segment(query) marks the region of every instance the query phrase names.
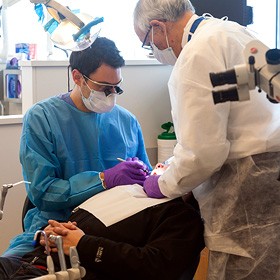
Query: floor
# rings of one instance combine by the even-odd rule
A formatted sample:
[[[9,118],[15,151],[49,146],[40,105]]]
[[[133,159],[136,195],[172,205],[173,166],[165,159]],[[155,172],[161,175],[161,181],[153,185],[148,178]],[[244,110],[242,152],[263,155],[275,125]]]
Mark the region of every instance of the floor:
[[[195,275],[194,280],[206,280],[207,276],[208,262],[208,254],[209,252],[207,248],[203,248],[205,249],[201,252],[201,256],[199,265]]]

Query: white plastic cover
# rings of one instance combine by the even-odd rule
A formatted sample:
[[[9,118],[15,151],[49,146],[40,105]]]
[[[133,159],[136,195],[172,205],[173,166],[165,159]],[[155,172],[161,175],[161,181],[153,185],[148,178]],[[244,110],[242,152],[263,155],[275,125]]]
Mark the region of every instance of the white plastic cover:
[[[74,40],[73,35],[80,31],[80,28],[67,19],[64,19],[53,32],[51,35],[51,39],[55,45],[63,49],[74,51],[79,51],[85,49],[91,45],[98,36],[101,29],[101,25],[100,23],[91,27],[89,32],[86,34],[82,34],[77,41]],[[89,23],[94,20],[94,18],[84,13],[75,14],[85,25]]]

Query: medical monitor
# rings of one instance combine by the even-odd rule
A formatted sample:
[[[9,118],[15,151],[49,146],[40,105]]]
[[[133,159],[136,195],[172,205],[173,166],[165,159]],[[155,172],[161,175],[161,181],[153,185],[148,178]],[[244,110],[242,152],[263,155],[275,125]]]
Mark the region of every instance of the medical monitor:
[[[253,22],[253,10],[251,6],[247,6],[247,0],[190,0],[196,10],[196,14],[201,15],[205,13],[211,13],[214,17],[221,18],[227,16],[229,20],[237,22],[245,27]]]

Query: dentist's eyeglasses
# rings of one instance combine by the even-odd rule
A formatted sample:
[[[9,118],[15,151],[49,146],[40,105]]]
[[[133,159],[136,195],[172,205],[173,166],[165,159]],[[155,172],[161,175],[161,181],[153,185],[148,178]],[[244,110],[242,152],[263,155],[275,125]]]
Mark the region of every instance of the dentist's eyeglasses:
[[[116,94],[119,95],[123,93],[123,91],[120,86],[123,80],[123,78],[121,78],[121,79],[117,84],[103,83],[91,80],[91,79],[84,75],[82,76],[87,80],[91,81],[94,84],[100,87],[99,90],[104,92],[106,96],[107,97],[112,94]]]
[[[147,40],[150,32],[152,28],[152,26],[149,26],[148,30],[144,38],[144,39],[143,43],[141,47],[148,50],[152,51],[152,47],[150,45],[146,45]]]

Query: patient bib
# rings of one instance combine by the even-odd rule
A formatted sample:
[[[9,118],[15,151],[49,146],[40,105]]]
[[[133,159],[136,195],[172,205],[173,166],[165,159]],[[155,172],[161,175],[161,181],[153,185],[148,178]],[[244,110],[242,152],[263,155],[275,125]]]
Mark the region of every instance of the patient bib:
[[[149,207],[162,203],[169,201],[172,198],[163,198],[161,199],[149,198],[145,192],[144,193],[143,187],[137,184],[132,185],[126,185],[120,186],[104,191],[93,196],[77,207],[74,211],[78,208],[79,209],[83,209],[91,213],[103,223],[107,226],[111,225],[129,217]]]

